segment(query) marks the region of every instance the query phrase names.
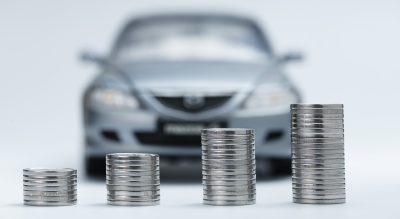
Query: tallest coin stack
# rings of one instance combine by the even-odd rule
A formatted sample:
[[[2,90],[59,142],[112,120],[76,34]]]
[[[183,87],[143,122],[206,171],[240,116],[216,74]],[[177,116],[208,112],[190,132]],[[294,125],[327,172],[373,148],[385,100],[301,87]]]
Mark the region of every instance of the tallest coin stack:
[[[291,104],[291,111],[292,162],[292,172],[293,202],[297,203],[312,204],[334,204],[345,203],[345,174],[344,151],[343,104]]]

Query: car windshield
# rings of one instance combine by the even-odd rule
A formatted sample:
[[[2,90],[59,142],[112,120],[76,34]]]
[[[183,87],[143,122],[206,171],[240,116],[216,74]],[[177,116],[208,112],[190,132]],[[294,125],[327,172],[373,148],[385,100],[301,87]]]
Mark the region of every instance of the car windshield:
[[[119,43],[114,50],[113,56],[117,62],[154,61],[181,61],[185,60],[198,61],[225,61],[248,62],[262,62],[268,60],[269,55],[265,48],[263,40],[250,25],[247,25],[243,22],[227,20],[209,19],[193,19],[189,20],[181,19],[156,19],[134,25],[124,33]]]

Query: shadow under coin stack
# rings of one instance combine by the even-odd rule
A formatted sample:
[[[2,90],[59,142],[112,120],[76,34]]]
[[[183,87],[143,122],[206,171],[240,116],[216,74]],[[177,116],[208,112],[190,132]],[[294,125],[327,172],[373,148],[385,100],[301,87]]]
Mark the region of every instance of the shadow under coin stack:
[[[345,203],[345,173],[344,150],[343,104],[291,104],[291,110],[292,164],[292,172],[293,202],[307,204],[336,204]]]
[[[201,136],[202,142],[202,170],[203,192],[203,200],[204,204],[215,205],[244,205],[255,204],[256,200],[256,178],[254,133],[253,129],[215,128],[213,129],[204,129]]]
[[[106,179],[108,204],[112,205],[133,206],[158,205],[160,201],[160,189],[159,156],[154,154],[124,153],[117,153],[115,154],[110,154],[106,155]]]
[[[27,168],[23,170],[23,185],[24,203],[25,205],[42,206],[58,206],[75,205],[77,201],[77,170],[67,168],[63,169],[37,169]]]

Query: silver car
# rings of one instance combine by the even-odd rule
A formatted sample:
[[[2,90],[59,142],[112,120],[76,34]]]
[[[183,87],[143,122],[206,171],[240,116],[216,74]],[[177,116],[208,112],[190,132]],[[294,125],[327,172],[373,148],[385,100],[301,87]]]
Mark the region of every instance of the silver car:
[[[299,54],[288,54],[277,58],[262,30],[253,20],[237,16],[198,14],[196,15],[161,15],[136,18],[128,22],[116,39],[109,55],[103,58],[86,52],[84,59],[94,61],[100,65],[100,72],[85,91],[83,103],[84,108],[85,148],[86,169],[89,175],[104,172],[104,155],[113,152],[143,152],[156,153],[165,159],[199,158],[201,153],[200,132],[203,128],[216,127],[237,127],[254,128],[256,132],[256,155],[259,162],[268,161],[281,169],[283,164],[289,170],[290,144],[290,127],[289,104],[301,101],[299,93],[293,84],[282,72],[282,65],[301,58]]]

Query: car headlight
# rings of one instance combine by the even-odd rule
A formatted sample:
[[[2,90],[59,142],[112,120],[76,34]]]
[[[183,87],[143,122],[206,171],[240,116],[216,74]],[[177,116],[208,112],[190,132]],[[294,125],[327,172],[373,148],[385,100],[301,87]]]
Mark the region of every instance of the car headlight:
[[[295,94],[288,88],[278,87],[272,86],[274,87],[268,86],[263,86],[257,88],[248,98],[245,102],[244,108],[249,109],[271,109],[284,107],[288,108],[291,103],[297,102]]]
[[[93,90],[90,95],[90,100],[97,104],[99,104],[111,107],[118,108],[128,108],[130,109],[139,107],[139,104],[137,100],[130,94],[126,92],[115,89],[107,88],[99,88]]]

